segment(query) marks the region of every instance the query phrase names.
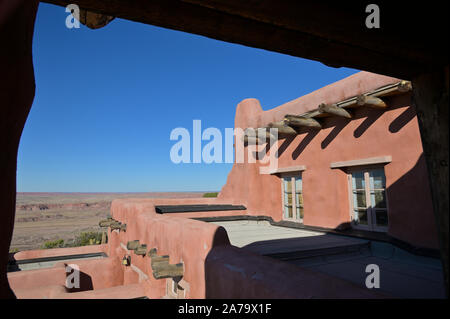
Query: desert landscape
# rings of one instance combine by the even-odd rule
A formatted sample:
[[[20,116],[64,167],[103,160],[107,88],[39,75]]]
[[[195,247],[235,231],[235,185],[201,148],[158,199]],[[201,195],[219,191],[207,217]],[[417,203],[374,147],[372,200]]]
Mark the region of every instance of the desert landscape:
[[[203,196],[204,192],[151,192],[147,193],[17,193],[16,204],[16,212],[14,230],[10,250],[12,252],[42,248],[44,244],[50,241],[64,240],[65,245],[70,245],[82,232],[98,232],[102,229],[97,225],[101,219],[105,219],[110,213],[110,206],[113,199],[120,198],[190,198]]]

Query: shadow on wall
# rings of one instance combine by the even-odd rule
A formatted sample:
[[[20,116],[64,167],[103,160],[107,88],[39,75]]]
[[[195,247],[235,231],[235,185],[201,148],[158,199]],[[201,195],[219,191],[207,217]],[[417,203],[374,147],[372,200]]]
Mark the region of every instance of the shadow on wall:
[[[429,185],[427,167],[423,152],[412,169],[403,175],[396,181],[387,188],[389,228],[388,233],[392,236],[411,243],[418,246],[425,246],[428,248],[439,249],[438,244],[437,230],[432,206],[431,191]],[[399,118],[406,114],[404,117],[409,117],[406,110]],[[389,198],[395,198],[395,201],[389,202]]]
[[[79,274],[80,275],[79,280],[79,287],[67,288],[66,287],[67,292],[72,293],[93,290],[93,286],[92,277],[84,272],[80,271]],[[70,276],[74,273],[74,269],[71,273],[67,273],[67,279],[70,283]],[[65,263],[65,267],[69,266]]]
[[[352,115],[352,119],[333,117],[317,119],[321,124],[323,129],[334,127],[329,134],[325,137],[321,143],[321,148],[326,149],[340,133],[352,120],[364,118],[366,119],[354,130],[353,135],[356,139],[360,137],[387,111],[394,110],[408,105],[412,105],[411,101],[411,97],[408,93],[407,95],[391,97],[385,97],[384,100],[389,106],[388,110],[382,109],[375,109],[368,107],[361,107],[354,109],[347,109]],[[410,106],[389,124],[389,131],[392,133],[397,133],[415,117],[416,113],[413,106]],[[320,130],[304,128],[298,131],[299,134],[305,134],[295,149],[292,153],[292,157],[295,161],[315,137],[319,134]],[[279,158],[296,138],[296,136],[286,136],[280,135],[280,139],[284,140],[278,148],[277,156]],[[268,149],[264,150],[267,154]],[[259,158],[263,154],[259,154]]]

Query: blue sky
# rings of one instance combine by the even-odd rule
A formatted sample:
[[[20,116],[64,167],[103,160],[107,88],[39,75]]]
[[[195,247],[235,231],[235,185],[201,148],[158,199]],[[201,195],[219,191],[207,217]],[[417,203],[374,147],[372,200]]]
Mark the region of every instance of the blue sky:
[[[258,98],[265,111],[353,74],[358,70],[342,68],[334,69],[317,62],[215,40],[195,35],[117,19],[102,29],[90,30],[82,25],[80,29],[68,29],[65,25],[67,14],[62,7],[41,3],[37,15],[33,47],[36,88],[35,99],[21,138],[18,157],[17,190],[21,192],[138,192],[161,191],[198,191],[219,190],[225,183],[232,164],[173,164],[170,159],[170,149],[176,142],[169,139],[172,128],[185,127],[192,133],[192,120],[202,120],[202,128],[215,127],[223,131],[228,127],[233,127],[236,105],[245,98]]]

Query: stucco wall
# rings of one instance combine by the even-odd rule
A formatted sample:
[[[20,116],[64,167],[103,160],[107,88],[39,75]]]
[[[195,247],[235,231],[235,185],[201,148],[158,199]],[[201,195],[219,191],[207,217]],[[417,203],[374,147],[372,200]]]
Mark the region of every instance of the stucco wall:
[[[416,246],[431,248],[438,248],[437,238],[432,208],[430,192],[417,118],[411,100],[411,95],[408,93],[384,98],[389,107],[385,110],[360,107],[352,110],[354,116],[351,120],[334,117],[323,119],[323,129],[318,131],[313,130],[297,135],[294,139],[285,138],[278,141],[279,156],[278,168],[305,165],[307,169],[303,172],[304,220],[305,225],[333,228],[350,221],[350,212],[347,175],[344,169],[330,169],[330,163],[384,156],[391,156],[393,161],[385,166],[389,221],[388,234]],[[258,100],[248,99],[241,102],[236,109],[235,128],[262,127],[273,121],[281,121],[285,114],[300,114],[316,108],[321,103],[335,103],[401,80],[365,72],[361,72],[271,110],[263,111]],[[278,221],[282,219],[282,207],[281,178],[276,175],[263,175],[259,173],[259,164],[235,163],[218,198],[246,205],[250,215],[267,215]]]

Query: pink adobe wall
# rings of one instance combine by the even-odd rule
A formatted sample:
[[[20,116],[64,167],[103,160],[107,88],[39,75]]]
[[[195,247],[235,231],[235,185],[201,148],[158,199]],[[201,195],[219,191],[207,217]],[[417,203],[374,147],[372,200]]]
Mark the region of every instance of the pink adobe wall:
[[[127,224],[127,232],[110,232],[110,256],[117,256],[121,258],[128,252],[123,248],[128,241],[139,239],[141,244],[147,244],[148,249],[157,247],[158,255],[169,255],[171,264],[183,262],[185,268],[183,279],[192,287],[188,293],[188,298],[205,298],[204,271],[204,260],[211,249],[216,246],[229,245],[228,235],[224,229],[216,225],[204,223],[199,221],[167,215],[160,215],[155,213],[155,203],[162,204],[176,203],[176,200],[161,201],[150,199],[119,199],[112,202],[111,210],[113,218]],[[152,276],[152,272],[149,258],[135,255],[134,252],[130,252],[132,263],[149,275],[150,283],[160,284],[162,280],[155,280]],[[201,201],[213,203],[214,198]],[[182,198],[178,203],[187,203]],[[188,200],[187,202],[200,202]]]
[[[14,254],[14,260],[21,260],[37,258],[49,257],[69,255],[85,254],[92,253],[98,253],[105,252],[107,248],[106,244],[102,245],[93,245],[77,247],[59,248],[48,249],[32,250],[21,251]]]
[[[333,277],[322,275],[282,262],[254,254],[230,245],[227,234],[223,228],[215,225],[176,216],[156,214],[154,210],[154,199],[120,199],[112,202],[112,217],[127,225],[127,232],[109,231],[110,240],[106,246],[109,257],[104,259],[78,260],[70,261],[79,267],[83,276],[81,288],[86,291],[70,292],[65,289],[65,264],[61,262],[51,268],[8,273],[8,280],[16,296],[20,298],[129,298],[146,296],[150,298],[163,298],[166,294],[166,279],[157,280],[153,278],[149,257],[139,256],[126,249],[126,241],[138,239],[150,247],[156,247],[161,255],[166,254],[170,255],[170,263],[184,262],[184,272],[183,281],[187,283],[186,298],[309,298],[314,297],[319,298],[338,297],[379,298],[379,295]],[[127,267],[121,264],[121,259],[126,254],[130,254],[132,266]],[[47,250],[33,252],[33,257],[49,255]],[[160,204],[167,204],[175,201],[155,200]],[[65,249],[59,249],[60,255],[69,255]],[[105,247],[97,247],[88,250],[101,250]],[[218,199],[207,199],[211,204]]]
[[[390,297],[355,285],[349,282],[296,266],[292,264],[254,254],[232,246],[222,246],[216,248],[209,254],[205,265],[207,298],[223,299],[234,298],[265,299],[274,299],[287,298],[291,299],[330,298],[352,298],[365,299],[388,298]]]
[[[347,176],[343,169],[330,169],[330,163],[384,156],[392,156],[392,162],[385,166],[389,216],[389,235],[417,246],[431,248],[438,248],[437,237],[432,209],[431,198],[417,118],[411,100],[410,93],[399,96],[384,98],[389,107],[385,111],[362,107],[353,110],[353,120],[333,117],[325,119],[322,130],[306,132],[297,136],[292,140],[282,138],[278,141],[279,149],[284,149],[278,160],[278,167],[305,165],[307,169],[303,172],[304,220],[305,225],[333,228],[350,221],[350,212]],[[388,84],[395,83],[400,80],[365,72],[361,72],[268,111],[263,111],[257,99],[247,99],[238,104],[236,114],[235,127],[262,127],[273,121],[280,121],[286,113],[299,114],[314,109],[321,103],[334,103]],[[282,207],[281,178],[276,175],[259,175],[259,164],[235,163],[219,195],[220,199],[242,204],[247,206],[247,213],[251,215],[267,215],[278,221],[282,219]]]

